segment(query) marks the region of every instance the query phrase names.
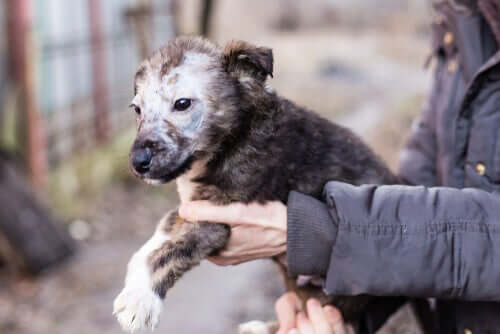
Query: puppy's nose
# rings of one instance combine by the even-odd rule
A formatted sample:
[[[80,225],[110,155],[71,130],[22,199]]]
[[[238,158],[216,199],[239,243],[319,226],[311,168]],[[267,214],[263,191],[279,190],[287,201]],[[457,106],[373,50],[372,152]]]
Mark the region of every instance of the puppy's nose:
[[[150,170],[152,158],[152,153],[150,147],[145,147],[147,148],[137,149],[132,153],[132,164],[135,170],[140,174],[144,174]]]

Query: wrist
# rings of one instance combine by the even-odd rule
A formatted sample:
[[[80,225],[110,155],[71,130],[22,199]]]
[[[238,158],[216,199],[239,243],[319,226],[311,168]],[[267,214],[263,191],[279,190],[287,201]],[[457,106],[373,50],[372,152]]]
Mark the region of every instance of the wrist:
[[[324,203],[315,199],[315,198],[292,191],[289,196],[287,218],[287,259],[289,272],[292,276],[303,275],[314,275],[325,276],[328,268],[331,252],[337,232],[337,222],[329,211],[329,207]]]
[[[280,231],[284,232],[286,238],[287,228],[287,217],[288,213],[287,210],[287,206],[286,206],[280,202],[275,202],[274,207],[273,221],[276,222],[276,226]]]

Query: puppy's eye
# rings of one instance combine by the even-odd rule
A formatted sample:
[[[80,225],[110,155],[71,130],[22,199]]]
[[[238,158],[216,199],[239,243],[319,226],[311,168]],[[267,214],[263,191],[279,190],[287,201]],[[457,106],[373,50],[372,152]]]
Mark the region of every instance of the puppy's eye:
[[[177,111],[183,111],[187,109],[191,106],[191,99],[183,98],[176,100],[174,104],[174,109]]]
[[[141,115],[141,108],[136,105],[132,104],[129,107],[133,108],[135,112],[137,115]]]

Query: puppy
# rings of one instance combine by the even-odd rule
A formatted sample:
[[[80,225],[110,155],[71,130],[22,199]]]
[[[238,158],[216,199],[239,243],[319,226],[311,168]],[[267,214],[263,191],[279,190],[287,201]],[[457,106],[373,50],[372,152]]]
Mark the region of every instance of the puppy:
[[[130,154],[132,170],[137,177],[151,184],[162,184],[176,179],[181,201],[206,200],[222,205],[237,201],[246,203],[253,202],[280,201],[286,204],[289,191],[295,190],[320,199],[324,184],[333,179],[355,184],[392,184],[400,182],[376,155],[349,130],[334,124],[276,94],[265,82],[273,74],[273,55],[271,49],[252,45],[241,41],[232,41],[222,48],[202,38],[180,37],[169,43],[141,64],[136,74],[132,106],[137,116],[137,135]],[[156,326],[166,293],[183,274],[205,258],[224,248],[230,233],[227,225],[207,223],[185,223],[174,210],[161,220],[152,238],[129,261],[124,289],[114,302],[114,312],[123,328],[131,332],[144,328]],[[304,299],[313,296],[339,307],[347,321],[355,322],[371,298],[367,296],[346,297],[328,296],[315,286],[296,287],[295,279],[286,278],[287,288],[295,290]]]

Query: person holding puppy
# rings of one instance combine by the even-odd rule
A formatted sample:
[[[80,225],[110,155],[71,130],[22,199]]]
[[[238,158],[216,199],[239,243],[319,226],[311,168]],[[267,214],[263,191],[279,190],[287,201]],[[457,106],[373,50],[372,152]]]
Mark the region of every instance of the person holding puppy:
[[[354,186],[339,182],[330,182],[324,187],[324,202],[296,192],[291,192],[286,205],[278,202],[246,205],[237,203],[222,207],[205,202],[185,203],[180,208],[180,215],[190,221],[211,221],[231,224],[232,232],[227,248],[211,260],[219,265],[230,265],[261,258],[286,254],[289,274],[323,277],[323,287],[328,293],[340,295],[368,294],[385,296],[432,297],[438,299],[431,311],[431,323],[427,329],[440,333],[500,333],[500,174],[500,0],[446,0],[435,3],[436,14],[432,40],[433,56],[437,61],[432,92],[425,110],[412,129],[412,134],[401,156],[399,176],[409,185],[374,185]],[[307,302],[307,317],[293,294],[288,293],[277,301],[276,309],[281,328],[279,333],[346,333],[341,316],[333,307],[322,308],[315,300]],[[375,332],[387,317],[367,314],[366,333]]]

